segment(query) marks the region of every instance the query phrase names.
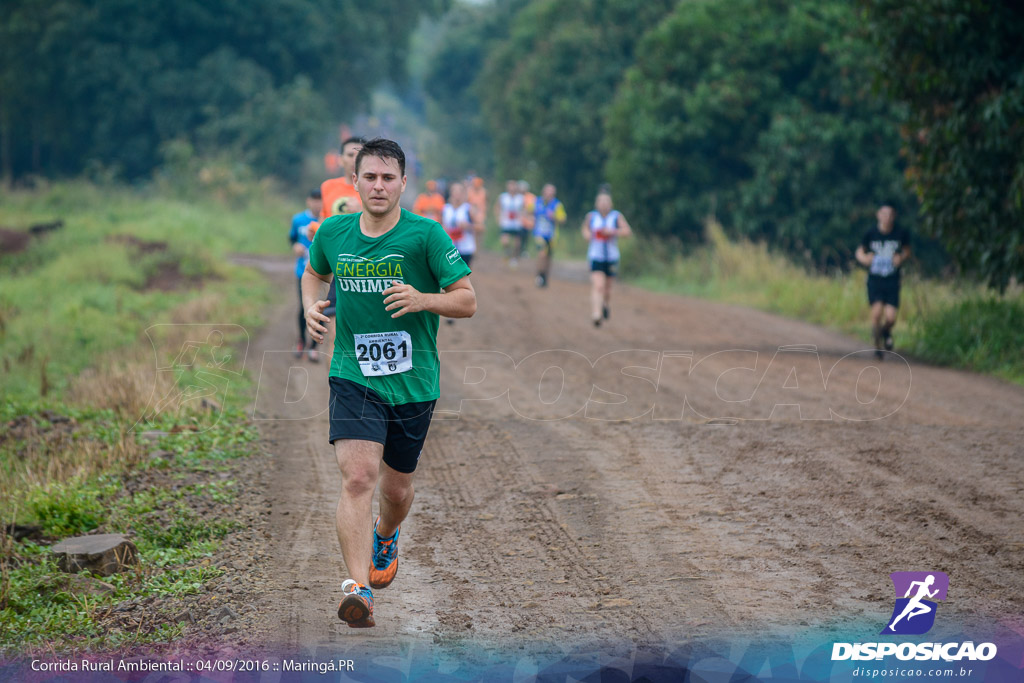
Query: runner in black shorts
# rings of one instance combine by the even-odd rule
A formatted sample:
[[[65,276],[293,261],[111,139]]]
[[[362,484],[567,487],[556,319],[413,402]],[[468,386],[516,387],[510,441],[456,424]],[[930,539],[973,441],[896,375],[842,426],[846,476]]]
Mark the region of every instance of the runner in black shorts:
[[[392,405],[371,388],[339,377],[329,377],[330,395],[329,411],[330,421],[329,441],[333,445],[337,440],[350,439],[376,442],[383,446],[382,461],[397,472],[410,474],[415,471],[429,427],[433,411],[435,400]]]
[[[855,253],[857,261],[868,269],[867,288],[876,358],[884,358],[883,349],[891,351],[894,346],[892,330],[896,322],[900,298],[900,268],[911,255],[910,236],[906,230],[894,226],[895,212],[891,206],[883,205],[876,213],[877,225],[865,234]]]
[[[614,209],[610,192],[603,190],[596,196],[595,209],[587,214],[581,226],[582,235],[588,242],[588,258],[591,274],[591,320],[594,326],[598,327],[610,317],[610,303],[612,286],[620,259],[618,240],[623,237],[629,237],[632,233],[632,229],[622,214]]]
[[[372,140],[364,145],[355,163],[356,186],[364,211],[330,217],[322,223],[309,249],[309,261],[301,282],[308,329],[313,339],[322,344],[327,333],[326,296],[332,274],[338,295],[334,351],[330,372],[330,437],[342,475],[342,490],[334,520],[349,579],[343,582],[338,617],[353,627],[374,627],[372,590],[389,586],[396,576],[400,524],[408,515],[413,499],[413,477],[428,430],[433,405],[439,394],[439,368],[436,341],[439,317],[471,317],[476,311],[476,296],[469,279],[470,271],[440,224],[401,209],[399,202],[406,185],[404,152],[390,140]],[[375,522],[371,514],[374,493],[379,483],[379,516]]]

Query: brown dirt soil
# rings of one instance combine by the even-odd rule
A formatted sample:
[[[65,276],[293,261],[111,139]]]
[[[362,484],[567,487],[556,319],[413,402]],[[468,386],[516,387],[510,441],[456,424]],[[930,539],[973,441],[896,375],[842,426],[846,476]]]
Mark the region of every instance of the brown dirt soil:
[[[335,611],[345,573],[332,524],[341,479],[327,438],[326,365],[293,359],[297,306],[291,263],[255,258],[283,292],[273,323],[254,341],[260,386],[254,410],[270,458],[260,459],[253,475],[269,487],[271,551],[257,611],[272,642],[291,650],[383,649],[400,642],[453,648],[584,647],[602,644],[653,645],[725,634],[735,636],[831,629],[877,634],[892,609],[891,571],[937,569],[950,575],[949,599],[941,606],[945,624],[1021,626],[1024,609],[1024,390],[997,380],[890,357],[880,364],[855,340],[811,325],[751,310],[616,286],[609,323],[595,330],[588,318],[588,287],[583,266],[562,265],[548,289],[536,289],[529,268],[512,271],[484,253],[473,276],[480,307],[475,318],[441,326],[442,396],[417,476],[417,500],[402,530],[399,578],[376,596],[376,629],[355,631],[338,621]]]
[[[154,271],[150,273],[143,287],[145,291],[157,290],[167,292],[188,288],[200,287],[204,278],[184,275],[181,271],[178,261],[169,260],[158,264]],[[142,240],[132,235],[123,234],[108,236],[107,241],[126,245],[140,255],[152,254],[166,252],[168,248],[168,243],[164,241],[150,241]]]
[[[25,231],[20,231],[4,228],[0,228],[0,254],[13,254],[22,251],[27,247],[31,237],[31,234]]]

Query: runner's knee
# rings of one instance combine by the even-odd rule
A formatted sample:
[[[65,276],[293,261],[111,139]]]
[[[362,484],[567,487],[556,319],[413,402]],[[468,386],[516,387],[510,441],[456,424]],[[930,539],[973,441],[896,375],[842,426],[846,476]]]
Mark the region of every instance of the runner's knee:
[[[411,481],[403,481],[386,478],[381,481],[381,495],[392,504],[401,504],[406,502],[413,496],[413,486]]]
[[[357,496],[364,495],[373,491],[376,486],[377,480],[377,470],[376,466],[351,464],[353,465],[346,467],[342,467],[342,486],[346,494],[353,496]]]

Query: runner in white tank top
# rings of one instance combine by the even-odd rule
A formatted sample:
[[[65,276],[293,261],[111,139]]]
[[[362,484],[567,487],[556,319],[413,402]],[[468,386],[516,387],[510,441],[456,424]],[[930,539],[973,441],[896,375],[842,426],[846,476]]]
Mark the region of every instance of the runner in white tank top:
[[[618,243],[619,238],[630,236],[633,231],[623,215],[612,208],[611,195],[603,191],[596,197],[595,210],[588,213],[583,222],[581,229],[584,238],[588,240],[588,257],[591,273],[591,317],[595,327],[599,327],[610,316],[610,301],[612,285],[620,258]]]
[[[449,198],[442,211],[442,226],[451,238],[463,261],[469,266],[476,251],[476,233],[483,230],[482,223],[474,220],[475,207],[468,202],[466,188],[462,183],[453,183],[449,189]],[[448,325],[454,325],[454,319],[445,318]]]
[[[466,199],[465,187],[460,183],[454,183],[449,190],[449,201],[445,206],[442,213],[442,225],[451,238],[454,244],[465,262],[469,265],[476,250],[476,241],[477,223],[474,219],[472,206]]]
[[[516,267],[516,257],[521,252],[522,246],[521,242],[522,238],[524,196],[519,190],[518,182],[514,180],[508,180],[506,184],[506,191],[499,196],[496,206],[497,217],[500,230],[500,237],[505,259],[512,267]]]

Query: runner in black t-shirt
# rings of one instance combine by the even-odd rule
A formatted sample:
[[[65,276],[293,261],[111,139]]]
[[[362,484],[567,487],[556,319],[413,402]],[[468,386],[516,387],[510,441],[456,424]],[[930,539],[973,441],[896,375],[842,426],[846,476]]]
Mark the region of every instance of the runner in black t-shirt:
[[[881,349],[889,350],[893,349],[892,329],[896,322],[900,291],[900,267],[911,255],[909,232],[894,226],[895,212],[891,206],[883,205],[876,213],[878,224],[866,233],[855,254],[857,261],[868,269],[867,289],[876,355],[880,360],[884,355]]]

